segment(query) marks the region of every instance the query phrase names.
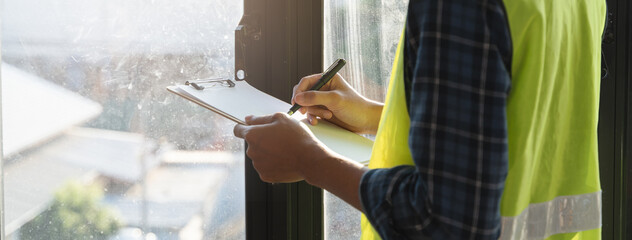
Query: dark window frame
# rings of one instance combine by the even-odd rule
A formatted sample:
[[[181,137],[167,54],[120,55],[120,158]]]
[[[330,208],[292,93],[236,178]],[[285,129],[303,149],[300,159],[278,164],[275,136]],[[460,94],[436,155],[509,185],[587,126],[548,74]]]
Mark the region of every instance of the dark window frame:
[[[632,192],[632,166],[630,162],[632,158],[632,150],[628,146],[632,137],[632,119],[630,115],[632,111],[632,60],[632,19],[629,15],[632,11],[632,5],[626,0],[607,0],[608,6],[608,26],[605,32],[602,48],[604,52],[604,59],[607,64],[608,76],[601,83],[601,91],[599,125],[599,145],[600,173],[603,192],[603,224],[602,231],[603,239],[627,239],[629,235],[627,229],[632,227],[632,222],[627,221],[626,216],[632,214],[630,203]]]
[[[290,101],[293,86],[304,76],[323,71],[323,1],[265,0],[244,0],[244,15],[235,32],[235,79],[239,79],[241,69],[248,83],[273,96],[286,101]],[[246,156],[245,166],[246,214],[246,239],[323,239],[323,191],[304,182],[288,184],[269,184],[262,182],[253,167],[250,159]]]

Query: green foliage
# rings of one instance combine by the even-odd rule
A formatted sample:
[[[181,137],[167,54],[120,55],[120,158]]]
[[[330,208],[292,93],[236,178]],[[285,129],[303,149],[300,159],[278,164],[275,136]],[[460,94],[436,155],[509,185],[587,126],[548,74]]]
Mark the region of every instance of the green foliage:
[[[121,225],[111,210],[99,203],[99,200],[102,196],[101,188],[95,185],[89,186],[74,182],[67,184],[58,191],[55,195],[55,199],[48,209],[42,213],[33,220],[23,226],[20,230],[21,239],[30,240],[48,239],[52,240],[85,239],[106,239],[111,235],[117,232]]]

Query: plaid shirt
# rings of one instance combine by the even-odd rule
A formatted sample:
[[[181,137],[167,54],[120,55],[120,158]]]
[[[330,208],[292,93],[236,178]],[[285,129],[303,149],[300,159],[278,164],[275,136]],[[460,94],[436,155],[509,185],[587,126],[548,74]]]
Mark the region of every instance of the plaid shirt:
[[[508,168],[506,106],[510,85],[510,73],[512,49],[507,17],[501,0],[411,0],[408,9],[404,66],[410,120],[409,143],[415,166],[401,166],[389,169],[376,169],[368,171],[362,178],[360,189],[361,201],[368,219],[384,239],[498,239],[501,227],[500,201]]]

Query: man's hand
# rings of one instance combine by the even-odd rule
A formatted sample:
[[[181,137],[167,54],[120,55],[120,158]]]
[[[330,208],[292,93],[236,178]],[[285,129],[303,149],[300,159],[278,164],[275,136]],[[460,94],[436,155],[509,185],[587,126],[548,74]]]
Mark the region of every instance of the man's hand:
[[[308,91],[320,78],[322,74],[316,74],[305,77],[294,87],[292,100],[292,104],[297,103],[302,106],[299,110],[303,114],[307,113],[308,120],[312,125],[316,125],[318,121],[316,116],[330,121],[344,128],[357,133],[362,133],[375,134],[378,126],[383,104],[367,99],[362,96],[358,93],[338,74],[318,91]]]
[[[256,117],[250,116],[246,118],[246,125],[236,125],[234,129],[235,136],[244,139],[248,144],[247,154],[251,160],[261,179],[266,182],[279,183],[287,183],[305,180],[310,184],[328,190],[358,209],[362,211],[358,192],[361,176],[367,169],[357,162],[350,161],[330,150],[317,139],[313,135],[305,125],[283,113],[277,113],[272,115]]]
[[[326,155],[326,147],[315,138],[305,125],[300,124],[297,120],[290,118],[287,114],[281,113],[276,114],[256,117],[250,116],[246,117],[246,125],[236,125],[234,129],[235,136],[243,139],[249,144],[246,153],[253,161],[253,165],[259,174],[261,179],[266,182],[283,183],[300,181],[305,178],[302,169],[311,164],[315,159],[324,158]]]

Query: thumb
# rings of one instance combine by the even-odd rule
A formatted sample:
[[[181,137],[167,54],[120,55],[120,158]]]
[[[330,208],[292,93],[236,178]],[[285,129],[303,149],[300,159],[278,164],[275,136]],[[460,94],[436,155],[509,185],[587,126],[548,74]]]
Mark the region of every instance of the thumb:
[[[244,138],[246,134],[250,129],[250,127],[249,126],[245,126],[241,124],[236,124],[236,125],[233,130],[234,136],[238,137],[239,138],[244,139]]]
[[[259,125],[271,123],[279,116],[275,116],[279,113],[276,114],[260,116],[248,116],[245,118],[247,126],[248,125]]]

